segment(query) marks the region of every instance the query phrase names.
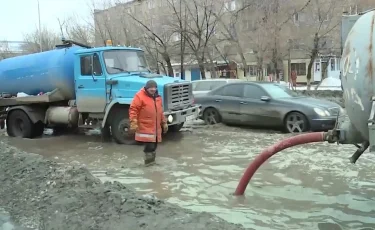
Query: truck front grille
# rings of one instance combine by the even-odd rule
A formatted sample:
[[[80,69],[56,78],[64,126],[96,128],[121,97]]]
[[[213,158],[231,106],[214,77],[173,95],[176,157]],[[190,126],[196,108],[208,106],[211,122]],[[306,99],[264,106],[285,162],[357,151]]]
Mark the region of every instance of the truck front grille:
[[[165,110],[176,110],[183,109],[188,107],[193,103],[192,84],[190,83],[172,83],[174,84],[169,84],[165,85],[164,91],[164,104]]]

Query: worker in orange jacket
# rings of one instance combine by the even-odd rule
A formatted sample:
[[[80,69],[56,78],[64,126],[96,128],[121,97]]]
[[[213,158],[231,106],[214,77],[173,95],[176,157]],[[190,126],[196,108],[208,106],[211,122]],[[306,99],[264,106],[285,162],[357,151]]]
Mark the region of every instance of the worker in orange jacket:
[[[135,139],[136,141],[145,143],[144,150],[144,162],[146,166],[150,165],[155,163],[156,151],[157,147],[157,143],[162,141],[162,132],[165,133],[168,131],[168,126],[165,118],[163,114],[162,99],[157,90],[157,83],[153,80],[149,80],[146,84],[135,96],[130,106],[129,112],[130,126],[130,132],[135,135]]]

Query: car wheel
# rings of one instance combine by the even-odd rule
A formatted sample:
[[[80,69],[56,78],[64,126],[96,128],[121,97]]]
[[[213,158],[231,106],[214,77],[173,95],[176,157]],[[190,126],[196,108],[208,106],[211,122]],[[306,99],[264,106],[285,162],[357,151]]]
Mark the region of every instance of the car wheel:
[[[208,108],[204,111],[203,116],[203,118],[206,124],[211,125],[216,124],[221,122],[221,118],[219,112],[214,108]]]
[[[308,130],[308,122],[304,114],[297,112],[291,112],[286,116],[284,124],[285,126],[285,130],[290,133],[300,133],[304,132]]]

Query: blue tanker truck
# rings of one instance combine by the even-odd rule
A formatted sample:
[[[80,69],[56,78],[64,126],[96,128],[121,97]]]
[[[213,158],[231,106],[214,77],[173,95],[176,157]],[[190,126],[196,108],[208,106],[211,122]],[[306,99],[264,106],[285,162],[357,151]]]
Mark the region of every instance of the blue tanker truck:
[[[148,68],[144,53],[140,48],[107,46],[93,48],[73,41],[63,40],[62,45],[58,45],[54,50],[11,58],[0,61],[0,119],[6,120],[7,134],[12,137],[34,138],[42,135],[45,127],[52,128],[56,131],[68,129],[95,129],[100,127],[103,139],[107,140],[111,135],[117,143],[126,144],[134,142],[134,137],[128,135],[128,109],[135,94],[151,79],[155,80],[158,85],[158,90],[163,99],[164,114],[167,119],[170,131],[178,132],[187,120],[193,120],[198,117],[200,106],[194,104],[191,82],[151,73]]]

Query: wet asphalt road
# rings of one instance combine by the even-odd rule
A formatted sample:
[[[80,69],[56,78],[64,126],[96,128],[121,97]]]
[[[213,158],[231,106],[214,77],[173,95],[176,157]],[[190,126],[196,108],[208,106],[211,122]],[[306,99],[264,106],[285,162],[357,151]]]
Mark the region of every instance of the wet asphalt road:
[[[188,128],[179,133],[167,136],[159,147],[157,155],[157,165],[150,167],[142,166],[142,146],[124,146],[113,143],[101,143],[99,135],[83,135],[47,136],[34,140],[4,138],[10,144],[28,152],[37,153],[61,163],[86,165],[94,175],[105,181],[119,181],[132,186],[141,194],[151,193],[158,197],[192,210],[211,212],[229,221],[259,230],[268,229],[319,229],[323,230],[340,229],[375,229],[375,184],[374,179],[375,157],[366,152],[355,165],[351,165],[348,159],[355,150],[354,146],[338,146],[325,143],[311,144],[285,150],[275,156],[259,169],[248,187],[245,197],[236,198],[231,195],[236,187],[238,180],[249,163],[262,149],[289,135],[274,131],[256,130],[228,127],[220,125],[211,127],[200,127]]]

